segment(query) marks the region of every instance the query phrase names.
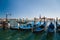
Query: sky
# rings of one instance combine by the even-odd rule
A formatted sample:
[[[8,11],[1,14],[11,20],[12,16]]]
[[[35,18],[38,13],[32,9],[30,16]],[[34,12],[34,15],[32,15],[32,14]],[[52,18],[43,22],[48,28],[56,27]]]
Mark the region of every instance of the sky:
[[[7,12],[8,14],[12,13],[10,14],[12,15],[8,15],[8,18],[30,18],[39,17],[41,14],[42,18],[43,16],[48,17],[53,17],[51,18],[59,17],[60,19],[60,0],[0,0],[0,18],[5,18]]]

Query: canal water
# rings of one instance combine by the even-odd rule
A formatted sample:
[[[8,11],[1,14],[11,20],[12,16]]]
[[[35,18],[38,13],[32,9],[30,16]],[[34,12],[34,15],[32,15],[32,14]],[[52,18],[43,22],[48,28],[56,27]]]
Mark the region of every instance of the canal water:
[[[30,31],[25,31],[27,30],[23,31],[17,30],[13,30],[7,29],[9,30],[4,30],[0,29],[0,40],[60,40],[60,32],[48,33],[45,31],[44,31],[40,33],[33,33]],[[49,24],[49,23],[48,22],[48,24]]]
[[[53,33],[42,32],[40,33],[33,33],[30,31],[26,31],[14,30],[4,30],[0,29],[0,40],[60,40],[60,33],[59,32]]]

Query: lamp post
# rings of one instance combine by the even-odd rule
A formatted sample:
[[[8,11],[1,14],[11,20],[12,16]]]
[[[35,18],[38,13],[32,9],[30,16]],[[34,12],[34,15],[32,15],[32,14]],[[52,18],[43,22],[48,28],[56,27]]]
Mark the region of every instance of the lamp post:
[[[8,28],[8,16],[10,15],[11,17],[11,14],[6,14],[6,22],[3,22],[6,24],[3,24],[3,28],[6,29],[4,28]]]
[[[12,16],[10,15],[12,14],[6,14],[6,23],[8,20],[8,15]]]

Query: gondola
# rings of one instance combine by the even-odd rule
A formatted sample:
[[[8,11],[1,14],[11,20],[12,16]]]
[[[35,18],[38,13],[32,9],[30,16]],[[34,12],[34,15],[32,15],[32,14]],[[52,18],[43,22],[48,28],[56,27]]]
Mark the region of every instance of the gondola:
[[[44,24],[40,24],[40,26],[35,28],[33,31],[33,33],[36,33],[43,32],[45,28],[46,24],[46,22],[42,23]]]
[[[48,27],[48,28],[47,32],[50,33],[54,33],[54,24],[51,22]]]
[[[25,30],[31,30],[32,26],[33,26],[33,22],[31,22],[29,23],[20,25],[19,28],[19,29],[24,31]]]
[[[59,25],[56,21],[56,28],[57,32],[60,32],[60,23]]]

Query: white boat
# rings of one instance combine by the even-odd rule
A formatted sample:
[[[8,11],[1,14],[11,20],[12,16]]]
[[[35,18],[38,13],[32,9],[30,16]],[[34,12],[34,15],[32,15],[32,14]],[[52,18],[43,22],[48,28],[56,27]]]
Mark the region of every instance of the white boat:
[[[14,30],[18,30],[19,29],[18,22],[17,24],[16,20],[10,20],[9,22],[10,26],[10,29]]]

